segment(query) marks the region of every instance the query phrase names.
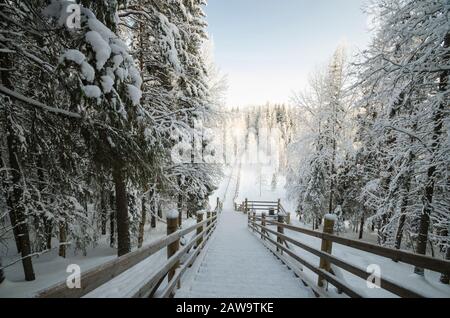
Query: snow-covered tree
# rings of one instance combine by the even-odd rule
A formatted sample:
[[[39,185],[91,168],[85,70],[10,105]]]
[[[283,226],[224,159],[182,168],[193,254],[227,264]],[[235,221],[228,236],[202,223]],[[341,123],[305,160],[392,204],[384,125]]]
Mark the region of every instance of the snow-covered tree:
[[[449,157],[448,138],[448,104],[449,98],[448,75],[448,67],[450,59],[450,29],[448,23],[449,5],[447,1],[406,1],[376,1],[369,9],[377,22],[377,35],[368,51],[359,65],[360,81],[366,94],[362,103],[366,119],[371,124],[367,127],[366,142],[372,140],[377,147],[372,146],[370,152],[386,169],[368,182],[377,183],[375,192],[379,199],[376,210],[385,232],[384,239],[392,238],[397,248],[401,246],[403,232],[408,230],[416,243],[415,252],[426,255],[427,246],[430,239],[444,250],[448,250],[448,228],[450,220],[448,194],[449,187],[448,178]],[[415,272],[423,275],[423,270],[417,267]]]
[[[298,198],[299,208],[308,220],[313,222],[315,229],[320,224],[323,215],[342,210],[343,198],[338,192],[338,186],[342,182],[338,178],[341,174],[346,156],[351,153],[352,145],[349,141],[352,137],[351,110],[350,95],[347,90],[349,84],[345,51],[340,47],[335,53],[329,65],[324,71],[318,72],[311,78],[309,91],[297,94],[293,98],[293,103],[300,108],[300,121],[304,126],[303,130],[291,145],[291,162],[290,166],[291,176],[288,180],[292,195]]]

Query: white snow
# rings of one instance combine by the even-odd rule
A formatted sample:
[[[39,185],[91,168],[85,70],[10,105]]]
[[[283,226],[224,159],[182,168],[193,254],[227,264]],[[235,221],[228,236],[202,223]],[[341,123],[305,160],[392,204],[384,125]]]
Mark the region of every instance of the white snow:
[[[111,30],[98,20],[94,18],[90,18],[89,20],[88,18],[88,26],[90,30],[95,32],[99,34],[104,40],[108,40],[112,38],[117,37],[116,36]]]
[[[179,212],[175,209],[171,209],[168,213],[167,211],[166,217],[169,219],[177,219],[179,216]]]
[[[85,55],[81,52],[79,50],[73,49],[68,49],[61,57],[61,61],[62,61],[66,60],[71,61],[79,65],[81,65],[86,59]]]
[[[323,217],[327,220],[337,222],[338,218],[339,217],[335,214],[327,214]]]
[[[126,69],[119,67],[115,70],[115,73],[120,80],[120,81],[124,81],[127,75]]]
[[[90,31],[86,33],[86,41],[91,45],[93,49],[96,54],[96,66],[97,70],[101,70],[106,63],[110,57],[111,53],[111,49],[109,45],[102,37],[98,32],[94,31]]]
[[[83,87],[83,90],[87,97],[90,98],[100,98],[102,93],[99,87],[95,85],[87,85]]]
[[[142,95],[142,91],[135,86],[133,85],[129,85],[128,83],[127,87],[128,91],[128,95],[133,104],[133,106],[139,105]]]
[[[92,83],[94,81],[95,77],[95,70],[90,64],[85,61],[84,60],[81,64],[81,69],[83,77],[85,80]]]
[[[101,83],[103,91],[106,94],[111,92],[113,88],[114,84],[114,79],[112,78],[108,75],[103,75],[105,76],[101,76]]]
[[[137,88],[141,88],[143,82],[139,72],[135,67],[130,67],[129,70],[129,75],[132,81],[133,85],[137,87]]]
[[[122,63],[123,63],[124,59],[123,59],[122,55],[118,54],[120,55],[114,55],[112,59],[113,63],[113,69],[115,69],[119,68]]]

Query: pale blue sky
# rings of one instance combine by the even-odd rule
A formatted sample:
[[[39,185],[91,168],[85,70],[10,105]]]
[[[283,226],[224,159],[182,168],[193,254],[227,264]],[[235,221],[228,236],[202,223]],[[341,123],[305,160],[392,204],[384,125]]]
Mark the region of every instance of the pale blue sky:
[[[298,90],[305,86],[310,72],[327,62],[338,45],[344,43],[353,50],[365,48],[370,38],[367,23],[367,17],[361,10],[366,0],[209,0],[206,9],[209,24],[208,31],[214,41],[216,62],[229,79],[228,106],[258,104],[268,102],[287,102],[293,90]]]

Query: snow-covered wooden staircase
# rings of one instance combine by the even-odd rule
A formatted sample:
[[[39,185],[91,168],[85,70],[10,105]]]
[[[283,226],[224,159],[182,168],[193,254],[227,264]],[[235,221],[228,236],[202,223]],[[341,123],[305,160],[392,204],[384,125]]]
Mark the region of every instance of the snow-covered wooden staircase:
[[[185,298],[273,298],[297,298],[314,297],[312,291],[303,285],[299,279],[279,260],[267,250],[247,228],[247,216],[227,208],[221,216],[217,229],[203,257],[198,259],[199,264],[193,268],[195,272],[182,284],[182,288],[176,293],[176,297]]]

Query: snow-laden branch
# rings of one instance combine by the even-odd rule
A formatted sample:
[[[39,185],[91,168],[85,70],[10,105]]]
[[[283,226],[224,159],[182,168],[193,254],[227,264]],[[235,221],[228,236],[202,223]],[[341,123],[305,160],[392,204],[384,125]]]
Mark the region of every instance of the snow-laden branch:
[[[0,92],[6,95],[23,102],[32,106],[34,106],[55,114],[61,115],[72,118],[78,119],[82,119],[82,115],[75,113],[65,110],[49,106],[46,105],[40,102],[33,99],[27,97],[17,92],[11,90],[1,85],[0,86]]]

